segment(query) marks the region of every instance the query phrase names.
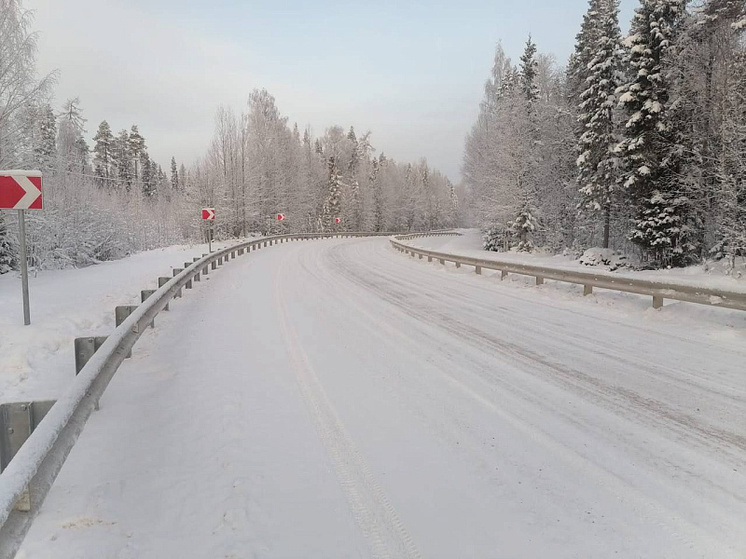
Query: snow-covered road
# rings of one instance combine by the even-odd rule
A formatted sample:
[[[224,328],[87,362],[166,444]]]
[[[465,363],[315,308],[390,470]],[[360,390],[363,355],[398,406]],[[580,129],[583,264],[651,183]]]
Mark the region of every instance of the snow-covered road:
[[[302,241],[266,249],[232,261],[171,307],[118,372],[58,478],[18,557],[28,558],[301,557],[700,558],[746,558],[746,352],[742,336],[706,338],[678,324],[570,300],[536,296],[536,290],[506,288],[487,278],[410,259],[392,250],[385,239]]]

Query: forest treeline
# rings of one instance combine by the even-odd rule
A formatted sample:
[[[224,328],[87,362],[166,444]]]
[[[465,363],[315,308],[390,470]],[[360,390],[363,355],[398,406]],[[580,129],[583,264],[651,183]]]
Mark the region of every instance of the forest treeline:
[[[621,37],[617,0],[590,0],[569,64],[561,68],[551,55],[539,54],[531,36],[517,66],[512,63],[499,45],[478,117],[466,142],[463,170],[476,222],[486,230],[485,245],[492,250],[529,250],[541,245],[555,251],[607,247],[638,255],[649,266],[685,265],[709,257],[719,258],[746,255],[746,52],[744,42],[746,3],[742,0],[640,0],[627,37]]]
[[[38,79],[36,69],[36,35],[31,28],[31,14],[19,0],[0,0],[0,169],[40,169],[44,175],[45,211],[27,212],[31,266],[36,269],[82,266],[169,244],[202,241],[206,231],[199,214],[202,207],[216,207],[215,235],[225,237],[296,232],[351,231],[406,231],[454,227],[458,221],[458,199],[454,185],[424,160],[410,163],[398,162],[373,147],[371,131],[359,134],[351,127],[332,126],[315,138],[308,127],[301,130],[282,115],[272,95],[263,89],[251,93],[244,111],[221,107],[216,112],[214,137],[206,154],[189,165],[172,158],[166,170],[149,156],[145,132],[131,124],[117,131],[107,120],[98,124],[90,146],[86,139],[88,125],[79,99],[70,99],[57,111],[51,104],[57,73]],[[0,211],[0,274],[17,267],[16,212]],[[278,213],[287,216],[282,222],[275,220]]]

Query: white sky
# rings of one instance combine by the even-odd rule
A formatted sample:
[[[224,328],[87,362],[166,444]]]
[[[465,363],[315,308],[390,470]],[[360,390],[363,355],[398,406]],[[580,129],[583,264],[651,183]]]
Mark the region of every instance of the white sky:
[[[39,33],[39,68],[43,73],[57,68],[62,73],[54,94],[57,108],[69,97],[80,96],[90,138],[105,118],[116,132],[137,123],[153,158],[167,169],[172,154],[187,165],[205,152],[212,135],[214,113],[220,103],[242,110],[252,88],[267,88],[276,98],[281,112],[302,127],[309,125],[317,135],[330,125],[354,126],[359,133],[371,129],[373,146],[400,161],[411,161],[423,157],[454,180],[459,180],[464,138],[474,121],[497,41],[501,39],[508,54],[517,61],[530,31],[542,52],[552,52],[562,61],[570,54],[588,0],[475,0],[416,2],[385,0],[369,5],[333,0],[268,2],[171,0],[26,0],[25,6],[36,11],[34,27]],[[622,25],[626,29],[635,1],[622,0]]]

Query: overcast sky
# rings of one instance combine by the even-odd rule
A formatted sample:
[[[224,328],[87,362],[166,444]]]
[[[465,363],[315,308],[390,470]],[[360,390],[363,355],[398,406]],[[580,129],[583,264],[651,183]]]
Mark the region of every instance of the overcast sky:
[[[441,0],[425,2],[381,0],[364,4],[349,1],[129,0],[26,0],[24,6],[36,10],[34,28],[40,32],[38,66],[43,73],[57,68],[62,73],[54,94],[57,108],[69,97],[80,96],[90,140],[101,120],[107,119],[115,132],[136,123],[146,139],[151,156],[166,169],[172,155],[187,165],[204,153],[211,138],[215,111],[221,103],[242,111],[252,88],[265,88],[276,97],[281,112],[302,128],[309,124],[317,136],[332,124],[373,131],[372,145],[397,160],[410,161],[423,157],[454,180],[459,180],[464,139],[475,118],[498,39],[516,62],[530,32],[542,52],[554,53],[561,62],[568,58],[588,0]],[[622,0],[622,27],[626,30],[637,0]]]

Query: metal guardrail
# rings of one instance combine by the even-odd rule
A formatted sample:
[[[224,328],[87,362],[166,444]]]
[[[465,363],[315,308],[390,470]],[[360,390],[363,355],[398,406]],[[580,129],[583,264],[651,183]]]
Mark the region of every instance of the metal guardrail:
[[[433,251],[414,247],[400,242],[425,235],[399,235],[389,241],[396,250],[421,258],[427,257],[429,262],[436,259],[442,264],[449,262],[455,263],[457,267],[464,265],[473,266],[477,274],[481,274],[483,269],[500,271],[503,280],[510,273],[536,278],[536,285],[543,284],[545,279],[580,285],[584,285],[584,295],[589,295],[597,288],[651,296],[653,300],[653,308],[662,308],[664,299],[675,300],[731,309],[746,310],[746,292],[733,291],[652,280],[633,278],[607,273],[566,270],[535,265],[471,257]]]
[[[234,245],[203,257],[176,274],[148,296],[106,339],[73,379],[70,388],[49,410],[0,475],[0,559],[9,559],[14,557],[64,462],[113,376],[140,337],[175,297],[181,297],[182,289],[191,287],[195,279],[236,256],[276,244],[298,240],[383,236],[390,237],[392,233],[323,233],[321,234],[283,235],[263,238]],[[20,499],[25,506],[16,507]]]

